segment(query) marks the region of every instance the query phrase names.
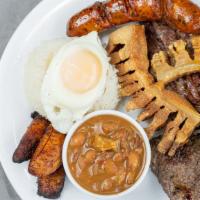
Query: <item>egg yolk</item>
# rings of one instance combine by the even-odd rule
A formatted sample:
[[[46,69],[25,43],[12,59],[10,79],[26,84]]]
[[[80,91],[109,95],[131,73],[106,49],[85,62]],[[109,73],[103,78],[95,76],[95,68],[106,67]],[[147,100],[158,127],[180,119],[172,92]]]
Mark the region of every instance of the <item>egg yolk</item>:
[[[93,89],[98,83],[101,77],[102,73],[102,66],[100,61],[98,57],[92,52],[88,50],[84,49],[80,50],[77,50],[69,54],[65,59],[61,66],[60,71],[61,79],[63,84],[65,88],[77,93],[84,93],[89,91]]]

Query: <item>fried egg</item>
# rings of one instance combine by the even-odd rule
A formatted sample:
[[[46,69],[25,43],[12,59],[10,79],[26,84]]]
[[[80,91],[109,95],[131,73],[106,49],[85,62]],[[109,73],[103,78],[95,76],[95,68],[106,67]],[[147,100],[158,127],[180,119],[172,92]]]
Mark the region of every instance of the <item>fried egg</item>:
[[[91,32],[90,34],[73,40],[64,45],[53,58],[47,70],[42,83],[41,90],[41,99],[42,105],[47,117],[51,122],[55,129],[65,134],[75,122],[83,117],[95,104],[103,95],[105,91],[108,71],[110,64],[105,49],[103,48],[96,32]]]

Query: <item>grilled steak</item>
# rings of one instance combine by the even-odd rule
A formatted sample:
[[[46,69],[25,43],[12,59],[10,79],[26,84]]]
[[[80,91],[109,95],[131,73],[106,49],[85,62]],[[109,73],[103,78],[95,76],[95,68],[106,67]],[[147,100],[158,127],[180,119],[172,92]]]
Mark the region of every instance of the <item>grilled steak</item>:
[[[187,41],[188,45],[187,44],[187,48],[192,58],[193,54],[193,49],[192,49],[188,39],[189,39],[190,35],[188,34],[182,33],[169,27],[165,24],[156,22],[151,22],[153,23],[145,23],[148,46],[148,50],[149,58],[151,59],[154,53],[156,53],[162,50],[164,51],[167,50],[168,46],[173,42],[176,40],[182,39],[186,41]],[[200,73],[197,73],[189,75],[182,77],[171,83],[167,86],[167,88],[176,92],[183,96],[185,98],[200,112]],[[173,60],[169,60],[173,65]]]
[[[177,151],[174,157],[170,157],[164,154],[160,154],[157,149],[157,145],[159,141],[159,138],[153,139],[151,143],[152,149],[152,159],[151,168],[154,173],[157,177],[165,192],[167,193],[171,200],[200,200],[200,140],[199,136],[193,136],[190,142],[189,142],[181,149]]]
[[[149,58],[151,59],[154,53],[156,53],[162,50],[163,51],[167,50],[168,46],[174,42],[175,41],[180,39],[187,40],[189,39],[190,35],[188,34],[182,33],[178,31],[171,28],[165,24],[160,22],[148,22],[150,23],[145,23],[146,35],[147,36],[148,48]]]
[[[199,113],[200,111],[200,73],[196,73],[182,77],[171,83],[166,87],[169,89],[178,92],[181,96],[185,97],[197,110]]]

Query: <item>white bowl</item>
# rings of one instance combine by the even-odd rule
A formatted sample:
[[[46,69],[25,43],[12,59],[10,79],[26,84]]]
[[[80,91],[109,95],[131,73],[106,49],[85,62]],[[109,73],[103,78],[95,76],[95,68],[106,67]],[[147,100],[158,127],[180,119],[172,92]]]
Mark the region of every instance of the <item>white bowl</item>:
[[[97,198],[112,198],[116,197],[123,196],[135,190],[135,188],[139,186],[144,179],[148,171],[150,165],[151,157],[151,152],[149,140],[144,130],[140,124],[135,120],[126,114],[123,113],[118,111],[110,110],[102,110],[100,111],[96,111],[91,113],[87,115],[82,119],[73,125],[66,137],[63,147],[62,155],[63,165],[66,173],[69,179],[75,187],[84,192],[85,193]],[[139,178],[138,179],[131,187],[124,191],[116,194],[107,195],[102,195],[90,192],[77,183],[77,182],[72,175],[69,168],[67,156],[67,151],[70,140],[74,133],[77,129],[79,127],[86,121],[89,119],[100,115],[112,115],[120,117],[128,121],[135,127],[136,127],[139,132],[140,135],[143,140],[145,145],[146,155],[146,159],[144,168]]]

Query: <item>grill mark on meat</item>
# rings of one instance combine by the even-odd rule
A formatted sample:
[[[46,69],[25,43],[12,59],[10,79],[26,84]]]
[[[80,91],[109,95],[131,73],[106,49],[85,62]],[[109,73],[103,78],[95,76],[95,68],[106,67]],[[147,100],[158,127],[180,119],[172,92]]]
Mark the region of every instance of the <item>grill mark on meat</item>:
[[[199,101],[200,97],[200,94],[199,96],[196,86],[195,88],[195,83],[193,84],[192,76],[187,76],[186,78],[187,82],[187,86],[190,91],[191,95],[195,98],[193,99],[198,99]]]
[[[182,96],[191,102],[198,112],[200,112],[200,73],[196,73],[182,77],[171,83],[167,85],[167,89],[169,89],[177,92]]]

